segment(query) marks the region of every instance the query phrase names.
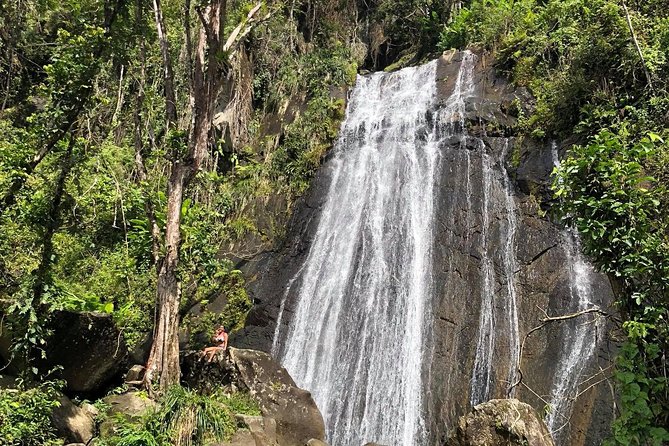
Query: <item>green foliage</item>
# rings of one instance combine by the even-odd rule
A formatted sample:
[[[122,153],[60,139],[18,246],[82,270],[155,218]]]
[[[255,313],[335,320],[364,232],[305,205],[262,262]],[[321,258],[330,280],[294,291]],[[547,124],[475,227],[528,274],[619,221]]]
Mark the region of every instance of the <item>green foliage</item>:
[[[572,147],[570,155],[557,170],[554,184],[555,196],[562,198],[562,208],[567,224],[576,226],[581,234],[585,249],[604,271],[621,284],[622,292],[618,304],[627,320],[622,326],[628,338],[618,359],[616,375],[621,396],[622,408],[620,416],[614,423],[612,444],[630,445],[641,444],[660,445],[669,440],[669,433],[665,428],[669,423],[669,398],[667,394],[666,356],[669,352],[669,223],[666,183],[660,183],[648,174],[650,170],[666,176],[667,166],[654,165],[652,160],[667,156],[669,147],[658,135],[651,133],[636,142],[626,134],[617,134],[604,130],[594,137],[589,145]]]
[[[225,299],[225,304],[222,311],[216,312],[208,310],[208,300],[201,301],[201,313],[189,315],[184,319],[184,327],[188,330],[190,337],[190,348],[199,349],[210,345],[213,335],[218,327],[224,326],[227,332],[231,333],[242,328],[248,313],[252,307],[252,303],[244,287],[244,281],[241,271],[233,270],[219,278],[223,286],[217,294],[219,299]]]
[[[159,409],[148,413],[138,420],[132,420],[122,417],[116,420],[117,425],[114,436],[104,441],[104,446],[201,446],[216,441],[229,440],[238,428],[234,414],[260,415],[259,407],[247,394],[235,393],[228,395],[219,392],[209,395],[204,395],[179,386],[174,386],[159,400]]]
[[[660,446],[669,442],[669,432],[666,428],[666,424],[658,424],[658,418],[662,423],[662,415],[666,421],[667,406],[666,402],[656,396],[665,393],[668,385],[666,376],[658,376],[656,370],[652,370],[653,364],[662,360],[660,347],[654,340],[652,334],[653,328],[647,327],[647,323],[629,321],[624,328],[629,337],[617,359],[617,364],[615,376],[620,394],[622,411],[620,415],[613,424],[613,439],[607,444],[632,445],[646,444],[654,446]],[[641,324],[645,333],[643,337],[633,334],[638,328]]]
[[[248,164],[240,163],[233,171],[236,193],[266,196],[269,191],[285,193],[292,199],[303,193],[326,151],[332,144],[344,115],[344,100],[332,98],[332,91],[347,85],[352,85],[355,80],[357,67],[350,49],[338,40],[303,54],[281,54],[281,63],[276,67],[277,60],[275,55],[264,56],[259,62],[254,84],[254,97],[262,101],[263,113],[276,113],[285,104],[297,109],[289,110],[297,116],[282,127],[283,137],[280,144],[268,154],[262,164],[252,159]],[[293,103],[295,97],[300,97],[300,92],[307,92],[303,104]],[[256,142],[261,148],[266,143],[262,139]],[[271,24],[272,29],[285,25]]]
[[[58,406],[56,391],[58,386],[53,383],[45,383],[41,386],[24,390],[14,389],[3,389],[0,393],[0,444],[8,446],[53,446],[62,444],[62,440],[58,440],[56,434],[49,417],[53,409]]]
[[[648,16],[630,7],[632,22],[646,59],[646,66],[655,82],[656,92],[647,89],[643,67],[632,41],[623,10],[619,2],[608,0],[585,1],[581,0],[516,1],[502,0],[474,0],[443,28],[439,45],[443,49],[476,45],[495,52],[497,67],[509,73],[514,82],[530,88],[537,100],[535,111],[522,122],[524,131],[540,137],[545,136],[558,137],[573,134],[574,130],[586,136],[595,134],[600,127],[613,125],[622,116],[635,121],[650,116],[636,116],[642,109],[659,100],[666,89],[667,69],[667,25],[666,12],[661,7]],[[659,123],[661,118],[653,112],[654,122]]]
[[[374,22],[380,22],[383,26],[384,37],[388,40],[389,46],[397,51],[401,55],[415,53],[417,59],[433,51],[438,41],[442,24],[448,20],[454,1],[416,0],[401,1],[393,0],[380,0],[377,7],[372,16]]]

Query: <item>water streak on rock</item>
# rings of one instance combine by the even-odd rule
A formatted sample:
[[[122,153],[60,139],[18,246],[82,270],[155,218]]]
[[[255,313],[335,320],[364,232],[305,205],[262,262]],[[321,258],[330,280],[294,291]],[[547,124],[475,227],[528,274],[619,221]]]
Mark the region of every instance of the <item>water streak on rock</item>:
[[[546,423],[556,442],[562,439],[565,428],[568,424],[573,408],[573,402],[578,393],[582,381],[588,378],[583,374],[587,368],[593,361],[598,344],[598,332],[602,327],[602,321],[591,314],[587,314],[565,322],[562,328],[562,338],[568,340],[564,345],[561,354],[560,366],[556,371],[554,376],[550,399],[550,411],[546,419]],[[570,267],[569,274],[570,306],[567,310],[574,313],[598,307],[593,302],[593,286],[591,282],[595,274],[594,268],[587,262],[581,251],[580,240],[575,230],[565,230],[562,235],[564,243],[567,262]],[[554,142],[551,149],[553,162],[555,166],[559,165],[557,146]]]

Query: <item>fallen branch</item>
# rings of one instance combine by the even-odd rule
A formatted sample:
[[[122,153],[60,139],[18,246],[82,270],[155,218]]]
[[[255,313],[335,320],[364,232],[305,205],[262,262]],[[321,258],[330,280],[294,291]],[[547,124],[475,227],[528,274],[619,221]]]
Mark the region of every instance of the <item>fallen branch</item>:
[[[563,321],[576,318],[591,313],[596,313],[605,317],[612,317],[598,307],[594,307],[573,313],[559,316],[549,316],[545,310],[539,309],[544,313],[545,317],[540,320],[541,324],[528,331],[522,341],[519,353],[517,366],[518,380],[508,389],[507,394],[511,395],[513,389],[522,383],[523,375],[521,367],[525,343],[531,334],[541,329],[552,322]]]
[[[570,319],[578,317],[585,314],[592,313],[597,313],[608,318],[609,314],[603,311],[597,307],[594,307],[574,313],[569,314],[560,316],[551,317],[547,316],[541,320],[542,323],[546,323],[556,321],[561,321]]]

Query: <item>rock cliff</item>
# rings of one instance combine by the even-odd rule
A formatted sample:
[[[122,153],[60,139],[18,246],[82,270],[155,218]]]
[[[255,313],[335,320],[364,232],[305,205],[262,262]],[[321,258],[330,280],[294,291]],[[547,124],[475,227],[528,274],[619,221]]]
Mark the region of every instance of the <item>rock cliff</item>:
[[[583,445],[597,444],[608,435],[609,424],[614,416],[610,389],[607,383],[611,362],[610,322],[601,315],[612,311],[613,294],[607,278],[594,272],[579,253],[577,239],[546,216],[549,174],[563,148],[553,143],[516,138],[514,128],[518,115],[533,103],[528,93],[514,89],[497,74],[486,57],[477,57],[473,68],[472,91],[467,98],[463,115],[452,118],[461,122],[465,136],[442,141],[436,210],[437,227],[433,249],[435,290],[432,300],[431,355],[423,369],[426,385],[425,417],[431,442],[444,441],[459,418],[481,399],[514,397],[530,403],[535,409],[555,410],[547,419],[558,444]],[[295,210],[284,245],[278,251],[259,256],[244,266],[256,304],[247,321],[247,327],[235,338],[240,346],[271,351],[280,305],[289,283],[301,267],[312,243],[332,173],[328,158]],[[448,53],[440,58],[437,68],[437,99],[434,110],[425,110],[429,116],[443,110],[453,90],[465,53]],[[295,307],[295,296],[287,295],[282,323],[289,323]],[[550,316],[570,315],[592,307],[602,310],[552,322]],[[482,335],[484,321],[494,329]],[[522,357],[516,357],[522,343]],[[482,346],[482,336],[490,343]],[[569,399],[577,396],[573,407]]]

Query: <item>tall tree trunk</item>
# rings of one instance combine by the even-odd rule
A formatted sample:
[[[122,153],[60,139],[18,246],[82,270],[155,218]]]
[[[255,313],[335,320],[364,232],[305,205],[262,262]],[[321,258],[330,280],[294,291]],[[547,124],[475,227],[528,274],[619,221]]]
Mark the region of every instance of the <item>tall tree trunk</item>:
[[[159,265],[157,287],[157,312],[153,342],[144,379],[145,386],[150,390],[153,384],[157,382],[161,391],[179,383],[180,375],[178,336],[179,321],[180,285],[177,273],[179,257],[181,208],[183,204],[184,191],[200,167],[207,152],[209,134],[211,129],[213,108],[217,95],[220,75],[221,47],[220,32],[224,22],[225,0],[213,0],[204,13],[197,11],[203,24],[199,36],[193,76],[193,85],[192,122],[189,135],[188,153],[184,160],[174,160],[168,184],[168,205],[166,217],[165,244],[165,255]],[[161,17],[159,0],[153,0],[156,11],[156,17]]]
[[[165,256],[159,264],[157,291],[157,312],[152,349],[147,364],[144,380],[145,387],[151,392],[152,384],[157,382],[161,391],[179,383],[180,375],[178,336],[180,295],[180,282],[177,274],[179,257],[181,208],[183,204],[184,191],[200,168],[208,152],[209,141],[215,104],[221,84],[226,52],[250,31],[253,21],[253,14],[260,9],[260,5],[252,9],[245,22],[241,23],[233,32],[228,42],[224,44],[221,34],[225,21],[226,0],[212,0],[204,10],[196,9],[201,23],[201,27],[195,52],[191,85],[191,111],[192,121],[189,129],[188,154],[183,160],[174,160],[168,184],[168,207],[166,217],[165,246]],[[154,0],[154,6],[160,7],[158,1]]]
[[[183,192],[191,173],[188,167],[177,163],[173,166],[168,185],[168,205],[166,219],[165,244],[166,252],[159,266],[157,282],[157,315],[155,323],[153,342],[145,375],[145,383],[150,390],[154,380],[158,381],[159,388],[162,392],[171,386],[179,383],[180,375],[178,333],[179,323],[179,309],[181,290],[177,272],[179,256],[181,207],[183,203]]]
[[[176,100],[174,86],[174,78],[169,45],[167,38],[167,33],[162,13],[160,0],[153,0],[155,22],[163,61],[164,94],[166,103],[166,115],[168,127],[175,124],[177,119]]]

